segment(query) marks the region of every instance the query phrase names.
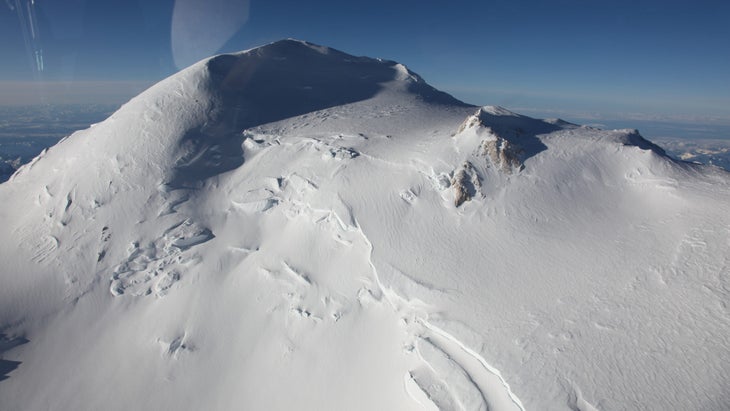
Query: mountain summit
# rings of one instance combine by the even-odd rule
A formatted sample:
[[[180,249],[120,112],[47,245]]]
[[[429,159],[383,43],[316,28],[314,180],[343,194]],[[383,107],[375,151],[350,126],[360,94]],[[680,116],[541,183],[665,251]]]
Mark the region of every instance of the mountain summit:
[[[221,96],[226,107],[236,110],[235,118],[239,126],[248,127],[292,117],[310,112],[365,100],[373,97],[386,89],[412,95],[425,101],[449,105],[465,105],[452,97],[429,86],[417,75],[399,63],[364,57],[356,57],[328,48],[297,40],[283,40],[253,50],[235,55],[221,55],[208,60],[205,64],[212,88]]]
[[[24,167],[0,187],[0,262],[0,397],[6,409],[469,409],[522,410],[723,409],[729,407],[730,363],[727,262],[730,258],[730,176],[722,170],[675,161],[634,130],[600,130],[555,120],[532,119],[495,106],[473,107],[435,89],[400,63],[360,57],[293,39],[242,52],[208,58],[149,88],[103,122],[69,136]]]

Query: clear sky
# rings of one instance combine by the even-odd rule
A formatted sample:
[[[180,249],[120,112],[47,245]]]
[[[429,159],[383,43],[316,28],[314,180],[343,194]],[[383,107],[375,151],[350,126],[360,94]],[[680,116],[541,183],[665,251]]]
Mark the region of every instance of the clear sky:
[[[354,54],[398,60],[423,76],[431,84],[473,104],[497,104],[528,113],[555,113],[555,117],[618,117],[730,123],[730,1],[620,0],[492,1],[404,1],[200,0],[5,0],[0,6],[0,104],[9,104],[40,93],[51,101],[69,99],[63,93],[75,89],[74,100],[83,100],[87,89],[90,100],[125,98],[196,60],[215,53],[242,50],[286,37],[303,39]]]

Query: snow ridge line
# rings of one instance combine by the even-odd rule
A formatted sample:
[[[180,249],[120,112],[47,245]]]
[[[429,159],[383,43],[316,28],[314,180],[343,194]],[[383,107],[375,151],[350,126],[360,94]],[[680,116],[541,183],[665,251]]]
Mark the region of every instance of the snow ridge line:
[[[498,378],[512,402],[522,411],[526,409],[519,399],[512,391],[509,385],[503,377],[500,371],[492,366],[479,354],[452,335],[421,318],[415,319],[424,326],[428,330],[454,344],[481,364],[485,369]]]
[[[518,407],[520,411],[526,411],[525,407],[517,396],[513,392],[499,370],[492,366],[478,353],[464,344],[464,343],[452,335],[430,323],[425,319],[415,315],[415,320],[423,326],[429,331],[447,340],[455,345],[467,354],[472,357],[485,369],[496,377],[502,385],[507,395],[514,404]],[[396,312],[400,311],[397,304],[390,297],[395,297],[407,303],[406,299],[398,295],[392,290],[385,288],[381,282],[372,258],[374,247],[372,243],[365,234],[356,218],[352,216],[357,230],[368,245],[370,249],[370,254],[368,260],[371,267],[375,282],[381,293],[386,300]]]

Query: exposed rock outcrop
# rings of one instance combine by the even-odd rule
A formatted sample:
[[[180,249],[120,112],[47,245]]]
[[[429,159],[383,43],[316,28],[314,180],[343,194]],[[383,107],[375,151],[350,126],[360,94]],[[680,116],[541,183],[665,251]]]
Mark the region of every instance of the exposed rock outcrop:
[[[481,184],[476,171],[473,166],[469,161],[465,161],[459,169],[454,174],[451,181],[451,186],[454,191],[454,203],[456,207],[458,207],[465,202],[474,198],[481,189]]]
[[[521,156],[524,150],[521,145],[515,142],[524,134],[524,130],[516,124],[514,128],[496,130],[491,126],[495,117],[505,116],[519,118],[520,116],[500,107],[485,106],[478,109],[476,113],[470,116],[460,125],[455,134],[456,138],[464,138],[468,141],[479,141],[478,145],[473,152],[475,156],[489,159],[487,166],[493,166],[498,170],[504,173],[510,174],[523,168]]]
[[[488,157],[492,164],[499,170],[510,175],[514,170],[519,171],[524,167],[520,160],[519,155],[522,151],[520,147],[501,137],[497,136],[495,138],[482,140],[476,154],[483,157]]]

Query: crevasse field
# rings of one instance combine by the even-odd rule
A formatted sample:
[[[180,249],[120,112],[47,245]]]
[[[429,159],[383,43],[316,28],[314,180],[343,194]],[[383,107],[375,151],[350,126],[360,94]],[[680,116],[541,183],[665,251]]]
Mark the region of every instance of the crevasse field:
[[[81,410],[238,409],[385,410],[720,410],[730,408],[730,274],[730,173],[719,168],[676,161],[633,130],[605,131],[554,120],[537,120],[493,106],[472,107],[430,87],[422,78],[395,62],[353,56],[305,42],[286,40],[248,51],[204,60],[148,89],[98,125],[71,135],[21,168],[0,189],[0,376],[0,408],[10,410],[70,409]]]

